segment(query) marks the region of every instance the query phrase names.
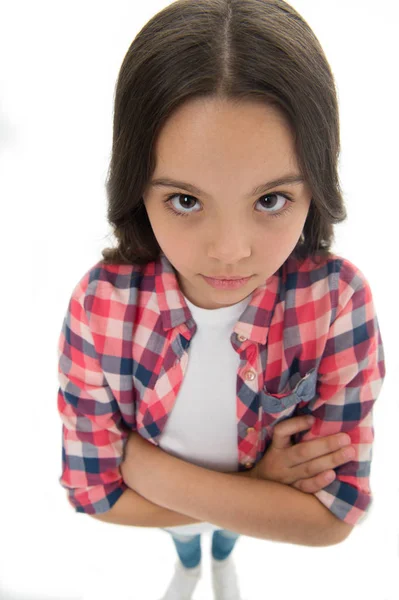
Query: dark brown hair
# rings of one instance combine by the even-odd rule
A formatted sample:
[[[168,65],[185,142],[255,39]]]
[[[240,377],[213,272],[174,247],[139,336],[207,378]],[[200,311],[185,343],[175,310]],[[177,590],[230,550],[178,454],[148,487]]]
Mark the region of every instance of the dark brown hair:
[[[341,222],[347,217],[338,175],[338,162],[340,150],[339,109],[333,74],[318,40],[305,20],[284,0],[176,0],[149,20],[137,35],[127,51],[119,72],[115,93],[112,152],[106,184],[108,202],[107,219],[117,240],[117,247],[103,249],[103,264],[145,264],[157,260],[162,251],[152,230],[142,196],[156,166],[154,151],[156,138],[169,116],[187,100],[197,97],[215,97],[236,101],[256,98],[283,111],[292,128],[299,167],[312,192],[312,199],[301,237],[292,254],[298,258],[328,258],[334,237],[333,224]]]

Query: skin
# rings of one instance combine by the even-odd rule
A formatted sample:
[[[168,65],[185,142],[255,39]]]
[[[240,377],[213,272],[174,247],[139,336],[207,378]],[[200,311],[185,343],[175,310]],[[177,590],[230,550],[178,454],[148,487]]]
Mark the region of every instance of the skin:
[[[283,113],[277,108],[256,100],[233,101],[210,98],[197,98],[189,101],[172,114],[159,134],[155,146],[156,168],[143,194],[143,199],[154,234],[162,250],[174,268],[183,294],[197,307],[213,310],[239,303],[270,278],[286,260],[295,247],[301,235],[311,203],[311,191],[306,182],[279,185],[250,198],[245,198],[255,186],[274,180],[286,174],[301,174],[296,157],[293,132]],[[236,276],[253,276],[244,286],[236,290],[221,290],[211,287],[200,274],[208,276],[227,275]],[[191,183],[204,192],[196,195],[183,188],[154,186],[150,183],[158,176]],[[188,216],[175,216],[166,206]],[[280,196],[281,192],[287,193],[294,202]],[[163,201],[173,195],[168,205]],[[276,213],[282,214],[278,218],[271,216]]]

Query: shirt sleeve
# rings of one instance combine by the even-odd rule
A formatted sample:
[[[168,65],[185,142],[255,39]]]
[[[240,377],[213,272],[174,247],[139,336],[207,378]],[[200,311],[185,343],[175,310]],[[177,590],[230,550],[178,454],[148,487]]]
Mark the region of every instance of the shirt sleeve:
[[[119,467],[124,457],[124,448],[130,431],[122,421],[122,416],[115,398],[105,378],[93,340],[83,302],[74,291],[71,297],[58,343],[58,377],[59,381],[58,398],[58,409],[62,422],[62,474],[58,481],[67,491],[67,499],[76,511],[91,514],[106,512],[113,506],[128,486],[124,483]]]
[[[294,443],[312,440],[343,432],[349,435],[356,454],[353,460],[335,468],[336,477],[333,482],[314,494],[336,517],[351,525],[359,524],[364,520],[372,502],[372,495],[370,487],[370,471],[372,456],[372,445],[374,440],[373,413],[374,404],[380,392],[385,375],[384,351],[377,317],[370,287],[363,274],[350,261],[345,261],[340,272],[337,309],[335,318],[330,326],[323,354],[319,365],[315,399],[310,402],[307,407],[299,408],[298,414],[310,414],[317,419],[309,431],[293,435]]]

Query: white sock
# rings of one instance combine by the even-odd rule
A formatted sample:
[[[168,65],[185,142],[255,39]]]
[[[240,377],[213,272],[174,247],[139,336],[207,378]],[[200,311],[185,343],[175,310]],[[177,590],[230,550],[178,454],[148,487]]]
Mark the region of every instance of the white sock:
[[[175,571],[169,586],[164,595],[160,600],[191,600],[192,595],[197,585],[202,573],[202,561],[194,568],[186,568],[181,562],[179,558],[175,565]]]
[[[241,598],[233,556],[230,554],[226,559],[221,561],[216,559],[212,556],[211,564],[212,568],[211,572],[212,574],[212,584],[215,600],[241,600]]]

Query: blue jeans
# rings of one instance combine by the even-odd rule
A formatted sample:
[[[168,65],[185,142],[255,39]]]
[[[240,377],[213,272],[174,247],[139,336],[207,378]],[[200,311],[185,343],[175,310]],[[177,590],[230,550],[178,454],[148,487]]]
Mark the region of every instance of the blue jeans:
[[[172,536],[178,555],[181,561],[186,568],[194,568],[201,562],[201,534],[191,535],[182,535],[169,532]],[[240,534],[235,533],[228,530],[213,530],[211,551],[214,559],[221,560],[226,559],[232,551]]]

